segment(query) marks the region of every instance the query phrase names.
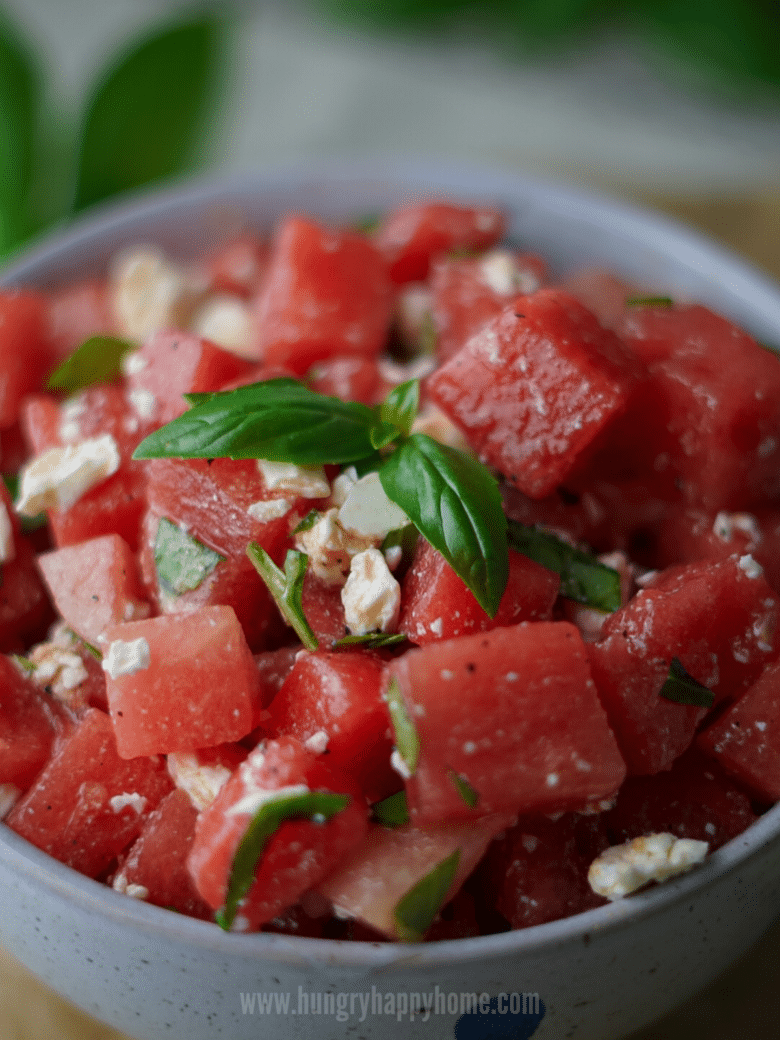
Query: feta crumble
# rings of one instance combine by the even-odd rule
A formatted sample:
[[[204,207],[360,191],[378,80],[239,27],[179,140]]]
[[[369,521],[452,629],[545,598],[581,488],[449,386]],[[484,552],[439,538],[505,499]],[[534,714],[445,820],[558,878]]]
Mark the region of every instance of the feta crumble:
[[[329,741],[329,736],[325,730],[319,730],[313,734],[304,741],[304,747],[316,754],[323,754],[327,748]]]
[[[142,341],[157,330],[165,328],[187,328],[194,306],[203,288],[194,283],[184,268],[175,265],[159,250],[151,246],[140,246],[119,256],[113,265],[110,274],[110,300],[115,317],[120,328],[131,340]]]
[[[292,504],[289,500],[282,498],[277,499],[262,500],[253,503],[247,508],[247,512],[250,517],[255,520],[262,523],[266,523],[284,516],[292,509]]]
[[[131,641],[116,640],[112,641],[102,663],[102,667],[113,680],[123,676],[132,675],[149,667],[150,663],[150,648],[146,638],[141,637]]]
[[[197,310],[192,320],[191,327],[196,334],[212,341],[229,352],[242,357],[251,357],[256,337],[255,323],[250,309],[244,301],[235,296],[227,294],[216,294],[209,297]]]
[[[738,563],[739,569],[742,570],[749,579],[760,578],[763,574],[763,567],[755,560],[751,554],[747,554],[740,557]]]
[[[309,499],[324,498],[330,495],[330,487],[323,466],[299,466],[294,464],[258,459],[257,466],[267,489],[288,492],[296,496]]]
[[[491,289],[499,295],[511,295],[517,293],[527,294],[535,292],[541,286],[538,278],[530,272],[520,267],[511,251],[503,249],[495,249],[485,254],[479,264],[481,280]]]
[[[398,750],[395,748],[391,754],[390,760],[391,768],[406,781],[411,778],[412,774],[405,760]]]
[[[19,498],[15,506],[17,512],[23,516],[32,517],[47,509],[67,510],[84,495],[116,472],[120,464],[120,455],[116,441],[109,433],[77,443],[52,448],[35,457],[22,469]]]
[[[201,764],[195,752],[172,752],[167,755],[167,770],[176,787],[184,791],[188,796],[194,808],[200,812],[206,809],[213,801],[231,775],[231,770],[226,766],[218,764],[205,765]]]
[[[592,862],[588,875],[589,884],[595,893],[612,901],[619,899],[643,887],[651,882],[662,882],[688,871],[705,860],[709,847],[709,843],[690,839],[680,839],[669,833],[662,832],[639,837],[621,845],[610,847]]]
[[[126,807],[132,808],[139,816],[143,811],[147,802],[147,798],[136,792],[124,793],[114,796],[109,799],[109,805],[114,813],[119,813]]]
[[[391,632],[396,628],[400,611],[401,595],[400,585],[391,573],[382,553],[376,549],[369,549],[353,557],[348,578],[342,590],[341,597],[345,612],[346,625],[352,634],[364,635],[374,631]]]
[[[389,499],[384,490],[378,473],[372,472],[357,481],[348,488],[344,502],[339,508],[337,518],[340,525],[346,530],[368,538],[383,540],[389,532],[407,526],[410,521],[402,509]]]

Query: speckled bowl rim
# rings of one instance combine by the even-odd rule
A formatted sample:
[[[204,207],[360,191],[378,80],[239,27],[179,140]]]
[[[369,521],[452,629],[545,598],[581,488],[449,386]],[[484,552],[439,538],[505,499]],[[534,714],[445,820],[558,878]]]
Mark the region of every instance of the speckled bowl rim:
[[[720,309],[755,329],[780,343],[780,288],[766,275],[730,251],[670,219],[600,194],[504,171],[427,159],[382,158],[364,161],[317,161],[232,177],[201,179],[132,198],[119,205],[101,206],[66,229],[52,233],[23,253],[0,276],[0,285],[50,284],[35,277],[36,272],[76,252],[93,251],[109,237],[131,233],[138,223],[166,213],[173,206],[201,208],[221,204],[232,205],[254,193],[302,191],[311,185],[326,195],[358,184],[388,186],[410,197],[436,194],[503,201],[517,208],[518,199],[555,213],[559,218],[594,226],[624,239],[628,247],[640,243],[667,257],[675,269],[709,279],[724,296]],[[430,968],[534,954],[573,942],[585,943],[596,934],[624,929],[663,909],[685,904],[780,840],[780,802],[744,832],[709,856],[703,865],[688,874],[627,899],[557,921],[506,933],[413,945],[305,938],[263,933],[244,935],[224,932],[215,925],[132,900],[54,860],[0,823],[0,859],[22,879],[115,925],[149,937],[187,943],[198,950],[244,956],[260,961],[370,969]]]

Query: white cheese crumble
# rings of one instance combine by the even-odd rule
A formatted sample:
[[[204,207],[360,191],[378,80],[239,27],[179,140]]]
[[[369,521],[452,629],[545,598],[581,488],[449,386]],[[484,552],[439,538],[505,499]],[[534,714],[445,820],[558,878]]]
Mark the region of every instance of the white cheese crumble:
[[[89,677],[82,658],[75,651],[50,643],[37,645],[28,657],[33,665],[32,678],[41,686],[57,686],[56,690],[52,687],[52,693],[66,699],[62,695],[74,690]]]
[[[253,816],[266,804],[311,793],[306,784],[298,784],[271,790],[254,787],[249,789],[236,803],[227,810],[227,815],[238,815],[245,814]]]
[[[130,641],[116,640],[112,641],[102,663],[102,667],[113,680],[123,676],[132,675],[149,667],[150,663],[150,648],[146,638],[141,637]]]
[[[10,517],[7,509],[4,503],[0,502],[0,563],[6,563],[12,561],[15,555],[15,548],[13,536],[13,530]]]
[[[322,466],[299,466],[294,464],[258,459],[257,465],[267,489],[285,492],[308,499],[324,498],[330,496],[330,485]]]
[[[304,741],[304,747],[316,754],[323,754],[327,748],[329,741],[329,736],[325,730],[319,730],[313,734]]]
[[[511,295],[515,293],[529,294],[536,291],[540,285],[538,278],[528,271],[519,266],[516,258],[510,251],[502,249],[495,249],[485,254],[480,261],[479,266],[481,280],[498,295]]]
[[[147,389],[131,389],[128,394],[128,399],[131,406],[137,415],[144,420],[150,420],[154,418],[157,407],[157,399],[153,393]]]
[[[330,501],[332,506],[338,508],[343,505],[348,493],[351,488],[358,480],[357,472],[354,466],[349,466],[342,471],[339,475],[334,478],[331,488],[331,496]]]
[[[123,809],[128,807],[133,809],[138,816],[142,813],[147,803],[146,797],[136,792],[124,793],[114,796],[109,799],[109,805],[114,813],[120,813]]]
[[[409,520],[404,511],[387,497],[377,472],[372,472],[357,481],[348,488],[345,499],[338,511],[338,522],[345,529],[366,537],[383,540],[389,532],[408,525]]]
[[[124,355],[120,363],[120,366],[123,376],[128,377],[139,374],[148,366],[149,362],[147,357],[139,350],[133,350]]]
[[[116,891],[120,893],[139,900],[146,900],[149,895],[149,890],[145,886],[133,883],[128,883],[126,876],[123,872],[119,872],[115,877],[112,883],[112,888]]]
[[[114,262],[110,275],[110,299],[115,317],[122,331],[132,340],[141,341],[158,329],[187,327],[194,305],[201,293],[202,287],[194,283],[185,270],[169,261],[161,251],[151,246],[141,246],[122,254]]]
[[[256,337],[255,323],[250,309],[244,301],[235,296],[227,294],[215,294],[207,299],[197,310],[192,320],[191,329],[198,335],[212,341],[227,351],[242,357],[251,357]]]
[[[231,775],[231,770],[226,766],[217,764],[205,765],[200,763],[196,753],[190,752],[172,752],[167,755],[167,770],[176,787],[184,791],[189,797],[194,808],[200,812],[206,809],[213,801]]]
[[[639,837],[621,845],[610,847],[592,862],[588,875],[589,884],[595,893],[613,901],[623,897],[643,887],[651,882],[662,882],[688,871],[705,860],[709,846],[707,842],[690,839],[680,839],[669,833],[662,832]]]
[[[289,500],[282,498],[277,499],[261,500],[253,503],[247,508],[247,512],[250,517],[255,520],[262,523],[266,523],[284,516],[292,509],[292,504]]]
[[[32,518],[45,509],[63,510],[69,508],[84,495],[117,471],[120,464],[120,456],[117,444],[112,435],[105,434],[76,443],[52,448],[35,457],[22,469],[19,498],[15,506],[17,513]]]
[[[459,428],[439,409],[433,403],[425,403],[414,420],[410,432],[426,434],[439,443],[473,454],[465,436]]]
[[[401,595],[400,585],[391,573],[382,553],[376,549],[368,549],[352,558],[349,576],[342,590],[341,597],[345,612],[346,625],[352,634],[364,635],[374,631],[391,632],[396,628],[400,611]]]
[[[4,819],[21,795],[20,789],[13,784],[9,783],[0,784],[0,820]]]
[[[740,557],[738,563],[739,569],[742,570],[749,579],[760,578],[763,574],[763,567],[755,560],[751,554],[747,554]]]
[[[393,749],[390,759],[391,768],[405,780],[411,779],[412,774],[405,760],[397,749]]]
[[[759,544],[762,540],[762,534],[756,517],[748,513],[730,513],[722,511],[716,515],[712,529],[714,535],[724,542],[731,542],[735,530],[745,534],[753,545]]]
[[[334,508],[323,513],[309,529],[295,533],[295,547],[308,555],[310,567],[319,578],[331,584],[343,584],[348,574],[352,557],[369,548],[375,547],[377,540],[359,535],[355,532],[348,532],[337,522],[338,510]]]

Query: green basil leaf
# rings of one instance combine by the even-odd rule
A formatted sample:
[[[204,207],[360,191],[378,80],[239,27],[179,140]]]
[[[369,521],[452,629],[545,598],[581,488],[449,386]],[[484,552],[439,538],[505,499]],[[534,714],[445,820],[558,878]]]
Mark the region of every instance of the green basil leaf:
[[[463,802],[470,808],[475,808],[479,800],[479,794],[471,785],[468,780],[457,773],[453,770],[448,770],[448,776],[458,792]]]
[[[332,649],[349,649],[354,648],[375,649],[395,645],[406,641],[407,637],[401,633],[389,633],[374,632],[363,635],[346,635],[332,644]]]
[[[36,665],[27,657],[20,654],[11,654],[10,656],[12,661],[20,667],[25,673],[30,674],[35,671]]]
[[[159,523],[155,540],[154,554],[155,564],[159,585],[162,591],[175,596],[197,588],[225,557],[203,544],[167,518],[162,517]]]
[[[77,637],[89,654],[97,661],[102,662],[103,658],[102,652],[96,647],[81,637]]]
[[[346,402],[312,392],[293,379],[278,379],[248,385],[232,391],[215,393],[204,400],[198,400],[189,411],[153,433],[138,445],[133,457],[137,459],[164,457],[197,458],[259,458],[302,465],[343,464],[361,460],[373,454],[369,431],[375,423],[374,410],[357,402]]]
[[[629,297],[625,299],[625,307],[653,306],[668,307],[673,307],[673,302],[672,297],[660,296],[654,297]]]
[[[312,508],[294,529],[292,533],[296,534],[307,531],[313,528],[322,514],[317,510]]]
[[[400,432],[394,424],[384,422],[380,422],[371,427],[370,433],[370,439],[372,447],[378,451],[397,440],[400,436]]]
[[[344,809],[350,802],[350,795],[318,791],[290,794],[281,789],[277,798],[272,797],[263,803],[253,817],[239,844],[233,860],[224,906],[216,915],[217,923],[225,930],[230,929],[240,905],[252,886],[256,869],[268,841],[278,829],[282,822],[289,819],[316,819],[325,822]]]
[[[94,86],[82,122],[74,206],[77,211],[113,195],[183,172],[199,154],[221,77],[223,20],[217,16],[197,13],[192,19],[160,28],[116,56]]]
[[[114,381],[121,376],[121,360],[135,347],[131,343],[114,337],[106,336],[95,336],[86,340],[52,372],[47,381],[46,390],[63,390],[70,394],[97,383]]]
[[[308,562],[308,555],[294,550],[288,550],[285,561],[284,572],[279,568],[263,548],[255,542],[250,542],[246,549],[247,554],[274,598],[283,617],[294,630],[305,648],[311,651],[318,649],[319,643],[304,614],[302,603],[303,584]]]
[[[380,548],[383,553],[397,547],[401,548],[401,558],[399,566],[404,567],[411,565],[420,535],[416,527],[412,524],[408,524],[389,532],[383,541]]]
[[[553,534],[509,520],[508,525],[508,539],[510,547],[550,570],[557,572],[561,578],[560,595],[564,597],[607,613],[612,613],[621,606],[620,576],[617,571],[602,564],[592,555],[571,546]]]
[[[394,743],[410,774],[414,776],[419,758],[420,748],[419,737],[415,726],[407,711],[399,685],[396,679],[392,676],[385,693],[384,698],[387,702],[394,733]]]
[[[0,13],[0,256],[17,245],[31,232],[30,195],[32,183],[40,99],[40,71],[30,49],[4,14]]]
[[[413,379],[397,386],[392,389],[380,407],[380,417],[383,422],[393,425],[407,437],[411,432],[411,428],[419,410],[420,392],[420,384],[418,379]]]
[[[479,603],[489,616],[495,616],[508,579],[508,554],[506,536],[506,522],[496,481],[486,467],[472,457],[420,433],[414,434],[390,455],[380,471],[380,479],[387,496],[401,507],[423,536],[441,553],[472,592]]]
[[[402,790],[375,803],[371,807],[372,819],[383,826],[390,828],[396,828],[409,823],[409,817],[406,792]]]
[[[668,676],[658,694],[666,699],[682,705],[691,705],[708,708],[715,702],[714,694],[705,686],[689,675],[678,658],[674,657],[671,662]]]
[[[394,912],[397,934],[401,940],[412,942],[421,940],[441,909],[457,872],[460,860],[460,850],[456,849],[453,853],[436,866],[432,871],[413,886],[399,901]]]

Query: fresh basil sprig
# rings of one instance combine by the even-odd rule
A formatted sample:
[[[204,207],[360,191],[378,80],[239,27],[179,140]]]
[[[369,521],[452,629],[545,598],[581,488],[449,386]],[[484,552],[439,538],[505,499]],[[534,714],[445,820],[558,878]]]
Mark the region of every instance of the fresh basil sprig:
[[[673,298],[665,296],[649,296],[647,297],[627,297],[625,301],[625,306],[630,308],[647,306],[664,307],[668,308],[673,306]]]
[[[121,361],[133,348],[132,343],[110,336],[94,336],[85,341],[49,375],[46,386],[47,390],[62,390],[68,393],[73,393],[100,382],[110,382],[121,376]]]
[[[385,693],[394,733],[396,748],[410,774],[414,774],[419,759],[420,747],[419,735],[415,726],[407,711],[398,681],[392,676]]]
[[[470,808],[475,808],[479,801],[479,794],[472,786],[466,778],[457,773],[453,770],[448,770],[448,776],[455,787],[463,802]]]
[[[387,828],[395,828],[408,824],[410,819],[408,811],[407,799],[405,789],[374,803],[371,807],[372,820]]]
[[[559,574],[561,578],[560,596],[611,614],[621,606],[620,576],[617,571],[601,563],[592,555],[574,547],[547,531],[523,525],[510,519],[508,523],[508,541],[510,547],[550,570]]]
[[[318,640],[310,626],[303,611],[302,600],[303,583],[308,561],[307,555],[295,550],[288,550],[285,560],[284,571],[277,567],[269,555],[258,543],[250,542],[246,550],[247,554],[274,598],[280,611],[287,622],[295,631],[306,650],[313,651],[318,648]]]
[[[332,644],[332,648],[337,650],[357,648],[366,649],[379,649],[384,647],[396,645],[405,641],[408,637],[402,633],[392,633],[373,632],[362,635],[346,635]]]
[[[268,800],[257,810],[239,844],[233,860],[224,906],[216,915],[217,923],[225,930],[230,929],[240,905],[254,882],[257,865],[269,840],[283,822],[289,819],[317,819],[325,822],[344,809],[350,801],[350,795],[313,791],[285,795],[281,790],[279,796]]]
[[[155,539],[154,552],[155,567],[161,590],[176,597],[197,588],[225,557],[203,544],[167,518],[160,519]]]
[[[460,860],[460,849],[456,849],[451,855],[446,858],[409,890],[396,905],[394,914],[397,934],[401,940],[409,942],[420,941],[438,914],[456,875]]]
[[[496,613],[508,579],[506,524],[497,482],[487,468],[472,456],[439,443],[422,433],[409,434],[419,401],[419,384],[414,380],[395,388],[379,409],[318,394],[294,380],[285,377],[208,395],[188,395],[190,410],[144,439],[135,451],[134,458],[180,457],[199,458],[257,458],[303,465],[366,463],[377,470],[386,495],[402,508],[419,532],[440,552],[491,617]]]
[[[671,662],[668,675],[659,693],[661,697],[679,704],[710,708],[714,702],[714,694],[705,686],[692,677],[686,670],[678,658],[674,657]]]

